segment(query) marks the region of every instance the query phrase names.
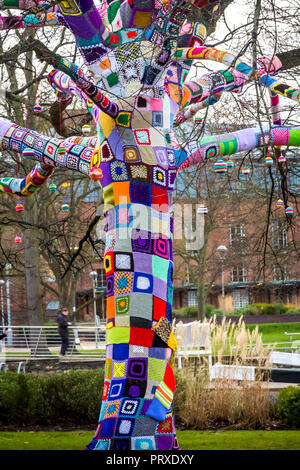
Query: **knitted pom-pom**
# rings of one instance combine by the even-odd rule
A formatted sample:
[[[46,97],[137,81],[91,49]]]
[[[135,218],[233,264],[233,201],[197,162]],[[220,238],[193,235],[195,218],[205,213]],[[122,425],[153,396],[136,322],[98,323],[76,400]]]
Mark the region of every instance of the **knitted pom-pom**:
[[[24,211],[24,207],[20,202],[20,200],[16,206],[16,208],[15,208],[17,212],[22,211]]]
[[[83,125],[82,128],[82,133],[85,134],[89,134],[91,130],[91,127],[88,125]]]
[[[34,157],[35,157],[35,153],[33,149],[29,148],[25,148],[22,152],[22,154],[23,158],[27,158],[30,159]]]
[[[38,103],[34,105],[33,109],[35,113],[37,113],[41,112],[42,108]]]
[[[276,201],[276,206],[279,207],[284,207],[284,201],[282,199],[278,199],[277,203]]]
[[[273,164],[273,160],[272,157],[268,156],[265,158],[265,163],[267,166],[271,166]]]
[[[213,168],[214,172],[219,173],[226,173],[227,171],[227,164],[228,163],[224,162],[220,157],[219,160],[215,163]]]
[[[285,155],[280,155],[278,158],[278,162],[281,163],[287,162],[285,161],[287,160]]]
[[[242,169],[242,174],[248,175],[249,174],[251,170],[245,165]]]
[[[55,192],[57,188],[56,184],[54,183],[52,183],[50,184],[48,189],[52,192]]]

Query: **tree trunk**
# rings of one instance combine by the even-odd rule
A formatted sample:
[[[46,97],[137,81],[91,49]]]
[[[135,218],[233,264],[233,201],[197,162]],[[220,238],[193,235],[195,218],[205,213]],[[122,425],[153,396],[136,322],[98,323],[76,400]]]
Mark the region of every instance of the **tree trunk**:
[[[174,150],[165,147],[161,138],[158,144],[154,138],[150,144],[159,146],[160,161],[155,164],[156,156],[151,146],[137,145],[127,151],[126,140],[122,140],[124,128],[116,126],[119,142],[114,144],[120,153],[108,163],[100,164],[102,168],[106,222],[106,248],[104,262],[107,280],[107,342],[104,390],[99,422],[96,433],[88,448],[101,450],[112,449],[152,450],[156,449],[165,450],[178,449],[175,429],[172,403],[175,384],[173,371],[171,366],[176,342],[172,332],[173,272],[172,237],[173,223],[170,213],[171,197],[176,171]],[[132,116],[131,125],[141,140],[149,139],[151,131],[159,139],[159,133],[152,126],[147,113],[142,109]],[[158,111],[163,109],[163,99],[152,99]],[[122,103],[124,113],[130,111],[134,102],[134,97],[128,106]],[[141,105],[149,98],[140,95]],[[105,118],[104,127],[110,122],[110,118]],[[144,160],[140,164],[140,154]]]
[[[27,311],[28,325],[32,327],[42,326],[44,322],[44,318],[41,295],[39,252],[38,231],[34,226],[36,211],[36,205],[34,199],[25,201],[25,213],[26,221],[33,225],[24,230],[25,271],[27,299]],[[42,330],[33,327],[30,331],[30,343],[31,355],[35,356],[37,355],[42,356],[49,353],[46,338]]]

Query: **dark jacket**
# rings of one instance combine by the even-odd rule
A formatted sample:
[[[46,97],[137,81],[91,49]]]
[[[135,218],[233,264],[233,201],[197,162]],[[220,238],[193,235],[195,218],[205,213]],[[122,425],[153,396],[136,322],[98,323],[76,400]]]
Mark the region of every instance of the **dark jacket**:
[[[0,334],[0,340],[2,340],[2,339],[7,337],[7,335],[5,334]]]
[[[63,336],[67,336],[68,334],[68,320],[65,315],[64,315],[61,313],[60,312],[57,318],[59,334]]]

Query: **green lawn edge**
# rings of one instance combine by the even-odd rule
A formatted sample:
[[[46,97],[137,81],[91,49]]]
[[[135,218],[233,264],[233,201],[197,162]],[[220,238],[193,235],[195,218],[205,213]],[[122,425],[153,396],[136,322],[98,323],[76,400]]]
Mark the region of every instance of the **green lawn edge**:
[[[242,431],[177,431],[177,435],[181,450],[300,450],[300,434],[299,430],[289,430],[267,431],[263,430],[253,431]],[[35,432],[0,432],[0,450],[84,450],[85,447],[93,437],[93,431],[76,431],[46,432],[41,431]]]

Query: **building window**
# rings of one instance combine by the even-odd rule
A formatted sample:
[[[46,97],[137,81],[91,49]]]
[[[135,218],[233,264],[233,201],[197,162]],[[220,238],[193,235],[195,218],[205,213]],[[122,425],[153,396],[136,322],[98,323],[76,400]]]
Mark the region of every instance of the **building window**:
[[[106,277],[105,270],[101,268],[102,269],[97,269],[97,284],[96,282],[97,287],[105,287],[106,285]]]
[[[273,277],[274,281],[277,281],[288,280],[289,278],[288,268],[286,264],[285,264],[282,266],[274,265],[273,268]]]
[[[285,223],[284,221],[274,220],[272,223],[272,242],[273,248],[278,250],[284,248],[286,248],[288,244],[288,237]]]
[[[234,282],[247,282],[247,269],[243,266],[236,266],[231,268],[231,281]]]
[[[249,295],[248,290],[244,289],[235,289],[237,290],[233,290],[232,294],[233,300],[233,308],[236,309],[244,307],[248,305],[249,303]]]
[[[233,224],[229,224],[229,243],[231,247],[237,246],[241,248],[245,247],[246,235],[246,225],[242,222],[238,222]]]
[[[196,306],[198,305],[197,298],[197,291],[195,290],[190,290],[189,289],[187,298],[188,304],[188,306]]]

